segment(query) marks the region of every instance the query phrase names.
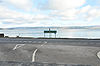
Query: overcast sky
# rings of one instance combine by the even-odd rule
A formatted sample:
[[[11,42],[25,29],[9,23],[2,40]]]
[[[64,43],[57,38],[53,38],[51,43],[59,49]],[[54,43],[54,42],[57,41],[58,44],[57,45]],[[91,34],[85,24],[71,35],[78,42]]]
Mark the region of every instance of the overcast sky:
[[[1,28],[18,27],[40,27],[55,26],[59,27],[72,26],[85,26],[96,25],[100,25],[100,0],[0,0],[0,26]]]

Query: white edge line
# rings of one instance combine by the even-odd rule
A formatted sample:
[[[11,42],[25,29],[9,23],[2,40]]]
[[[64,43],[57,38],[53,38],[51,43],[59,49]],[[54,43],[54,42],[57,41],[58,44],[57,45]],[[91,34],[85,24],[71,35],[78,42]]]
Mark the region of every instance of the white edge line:
[[[13,50],[17,50],[16,49],[21,47],[25,45],[26,44],[17,44],[13,49]]]
[[[36,50],[33,52],[32,58],[32,62],[35,62],[35,56],[38,49],[34,49]]]
[[[38,49],[34,49],[36,50],[33,52],[32,58],[32,62],[35,62],[35,59],[36,53]],[[43,46],[47,43],[45,40],[44,44],[40,45]]]
[[[97,56],[100,60],[100,52],[99,53],[98,51]]]

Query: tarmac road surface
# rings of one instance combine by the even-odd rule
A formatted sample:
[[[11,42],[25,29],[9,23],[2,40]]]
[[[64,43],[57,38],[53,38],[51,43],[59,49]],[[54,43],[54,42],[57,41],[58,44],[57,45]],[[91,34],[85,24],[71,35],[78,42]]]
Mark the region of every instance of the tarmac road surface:
[[[32,61],[32,55],[35,50],[38,49],[35,57],[35,61],[38,62],[44,62],[55,63],[76,64],[81,64],[95,66],[100,66],[100,60],[97,56],[96,54],[100,51],[100,40],[73,40],[69,39],[71,40],[63,39],[24,39],[16,38],[18,39],[6,38],[0,38],[0,61],[18,61],[23,62],[23,61],[27,62]],[[20,47],[15,50],[12,49],[18,44],[26,44]]]
[[[48,43],[46,44],[60,45],[66,45],[79,46],[94,46],[92,47],[96,46],[94,47],[100,47],[100,40],[84,40],[70,39],[28,39],[14,38],[0,38],[0,44],[42,44],[46,42]]]

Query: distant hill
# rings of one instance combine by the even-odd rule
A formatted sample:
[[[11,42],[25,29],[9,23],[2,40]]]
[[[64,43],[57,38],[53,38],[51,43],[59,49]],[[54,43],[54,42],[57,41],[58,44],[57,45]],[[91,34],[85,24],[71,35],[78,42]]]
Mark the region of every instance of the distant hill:
[[[46,28],[58,28],[71,29],[100,29],[100,26],[69,26],[67,27],[20,27],[8,28],[0,28],[0,30],[7,30],[20,29],[33,29]]]

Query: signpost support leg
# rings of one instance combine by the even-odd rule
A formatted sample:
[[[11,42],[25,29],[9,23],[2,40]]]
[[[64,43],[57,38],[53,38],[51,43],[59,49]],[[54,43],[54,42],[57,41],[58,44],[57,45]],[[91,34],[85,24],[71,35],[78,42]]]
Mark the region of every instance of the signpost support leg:
[[[51,38],[51,33],[49,33],[49,38]]]
[[[56,37],[56,32],[55,34],[55,39]]]
[[[44,39],[45,37],[45,32],[44,34]]]

